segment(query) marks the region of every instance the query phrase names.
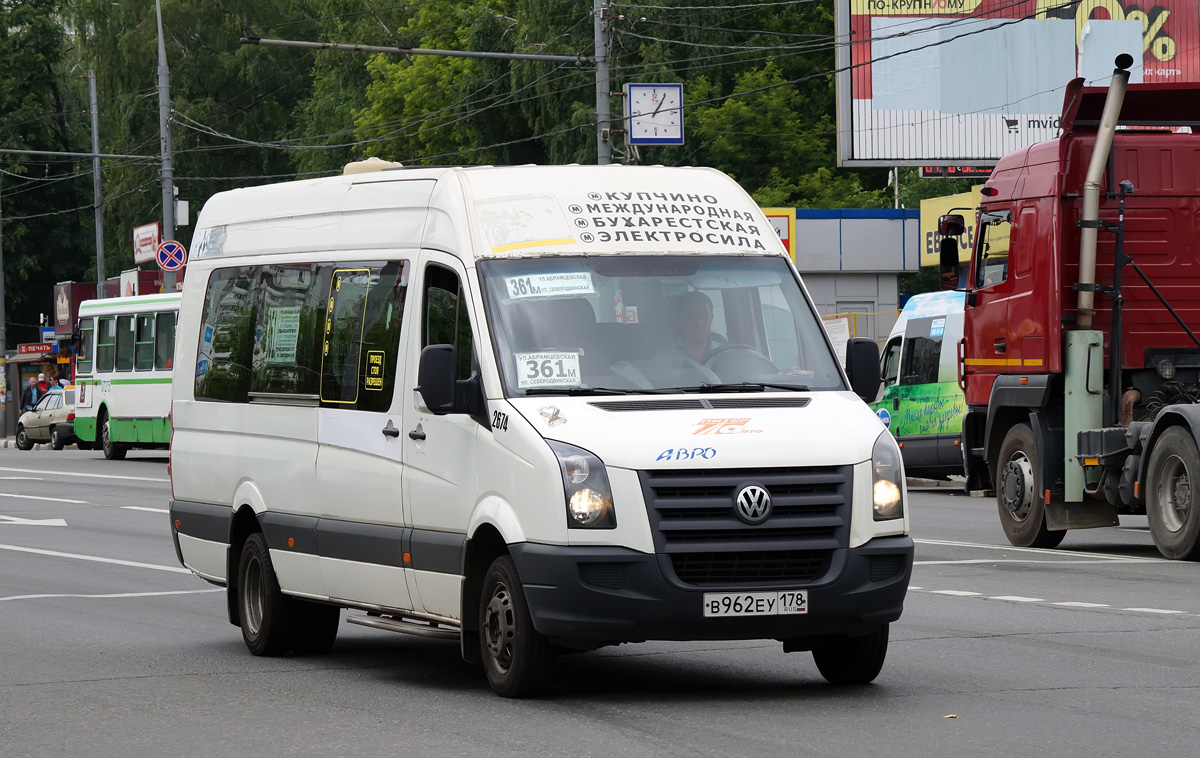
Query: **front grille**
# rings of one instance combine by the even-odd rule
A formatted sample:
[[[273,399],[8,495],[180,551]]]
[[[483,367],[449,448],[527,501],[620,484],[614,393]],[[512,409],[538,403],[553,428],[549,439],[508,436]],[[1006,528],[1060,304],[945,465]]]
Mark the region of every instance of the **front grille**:
[[[808,583],[825,573],[829,559],[829,551],[800,550],[790,551],[719,553],[688,553],[671,555],[671,563],[678,579],[684,583],[701,586],[729,584],[792,583]]]
[[[654,534],[656,552],[667,555],[678,579],[685,584],[709,586],[799,583],[811,582],[826,572],[834,549],[848,547],[852,470],[847,467],[643,471],[639,473]],[[736,515],[734,499],[740,488],[752,482],[771,492],[772,514],[761,524],[750,525]]]

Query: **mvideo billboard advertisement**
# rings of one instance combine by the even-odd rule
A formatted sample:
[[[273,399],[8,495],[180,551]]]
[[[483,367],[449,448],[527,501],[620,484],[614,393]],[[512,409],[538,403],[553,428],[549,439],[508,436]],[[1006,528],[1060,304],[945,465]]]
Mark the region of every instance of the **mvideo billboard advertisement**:
[[[1134,59],[1130,82],[1200,82],[1200,0],[836,0],[838,32],[838,145],[840,166],[948,165],[991,165],[1008,152],[1056,137],[1067,82],[1081,75],[1091,87],[1108,85],[1116,56],[1128,52]]]

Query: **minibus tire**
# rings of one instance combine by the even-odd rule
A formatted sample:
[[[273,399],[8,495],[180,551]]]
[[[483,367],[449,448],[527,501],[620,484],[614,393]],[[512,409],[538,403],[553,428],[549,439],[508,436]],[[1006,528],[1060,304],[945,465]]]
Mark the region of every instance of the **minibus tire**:
[[[494,691],[502,697],[519,698],[537,694],[544,689],[549,677],[553,653],[550,643],[535,630],[518,573],[510,557],[505,555],[494,559],[485,576],[480,596],[479,631],[481,657],[488,680]]]
[[[281,592],[265,541],[261,533],[253,533],[245,541],[239,562],[238,579],[238,597],[240,624],[244,640],[251,653],[257,656],[282,656],[292,647],[295,611],[293,600]]]
[[[29,437],[27,431],[24,426],[18,426],[16,441],[16,445],[19,450],[26,451],[32,450],[34,446],[34,442]]]
[[[889,625],[885,624],[869,635],[853,637],[841,637],[814,645],[812,652],[815,663],[820,673],[832,685],[863,685],[872,682],[881,671],[887,652]]]
[[[293,599],[295,614],[294,636],[292,643],[292,651],[299,655],[319,655],[329,652],[336,640],[340,622],[340,608],[336,606],[308,601]]]

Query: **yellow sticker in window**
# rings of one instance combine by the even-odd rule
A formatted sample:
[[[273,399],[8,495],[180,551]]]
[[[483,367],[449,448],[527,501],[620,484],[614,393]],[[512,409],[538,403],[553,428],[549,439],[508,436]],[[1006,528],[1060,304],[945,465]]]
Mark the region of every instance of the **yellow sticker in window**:
[[[384,386],[384,365],[385,351],[380,350],[376,351],[368,351],[367,356],[366,373],[364,387],[367,390],[381,391]]]

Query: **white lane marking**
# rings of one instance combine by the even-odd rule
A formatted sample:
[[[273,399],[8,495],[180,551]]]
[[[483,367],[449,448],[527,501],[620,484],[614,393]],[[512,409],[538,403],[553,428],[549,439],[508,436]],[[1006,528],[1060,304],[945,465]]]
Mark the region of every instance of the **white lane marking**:
[[[995,559],[969,559],[914,561],[914,566],[933,565],[1003,564],[1007,563],[1022,564],[1060,564],[1073,565],[1096,564],[1107,564],[1113,561],[1106,559],[1047,560],[993,558]],[[1162,559],[1150,558],[1130,558],[1122,562],[1131,563],[1160,563]]]
[[[104,599],[113,598],[126,598],[151,597],[222,592],[226,590],[219,588],[212,589],[173,591],[126,593],[96,594],[37,594],[0,597],[0,602],[18,600],[66,598],[100,598]]]
[[[20,525],[43,526],[67,526],[66,521],[60,518],[52,519],[29,519],[0,515],[0,525]]]
[[[159,513],[169,513],[168,509],[134,506],[121,506],[122,509],[141,511]]]
[[[936,594],[963,597],[976,597],[981,596],[981,593],[975,592],[952,590],[935,590],[929,592],[932,594]]]
[[[992,596],[987,599],[1015,602],[1028,603],[1038,603],[1045,602],[1045,600],[1041,598],[1018,596]]]
[[[0,471],[7,471],[21,473],[44,474],[53,478],[64,477],[80,477],[125,480],[157,482],[169,482],[170,480],[166,478],[143,477],[124,475],[100,474],[73,472],[35,470],[19,468],[0,467]]]
[[[923,589],[922,587],[914,586],[909,585],[909,590],[911,590],[918,591]]]
[[[1100,559],[1116,562],[1142,562],[1147,559],[1134,558],[1097,553],[1081,552],[1059,549],[1027,548],[1008,545],[1000,545],[955,541],[924,539],[917,539],[913,541],[920,544],[997,550],[1059,556],[1057,557],[1075,556]],[[1167,563],[1182,563],[1169,561],[1165,559],[1155,559]]]
[[[1133,607],[1131,608],[1124,608],[1120,610],[1126,611],[1150,613],[1163,614],[1183,614],[1183,611],[1176,610],[1160,609],[1140,607]]]
[[[54,497],[49,497],[29,495],[4,493],[0,493],[0,497],[6,497],[11,498],[54,502],[58,503],[77,504],[90,504],[85,501]]]
[[[13,476],[5,476],[0,478],[0,480],[12,481],[21,480],[44,481],[44,477],[35,477]]]
[[[186,568],[108,558],[32,548],[5,544],[0,544],[0,550],[5,550],[87,561],[164,571],[175,573],[190,574],[193,573]]]
[[[1066,607],[1087,608],[1105,608],[1112,607],[1108,604],[1106,604],[1083,602],[1056,602],[1051,604],[1053,605]]]

